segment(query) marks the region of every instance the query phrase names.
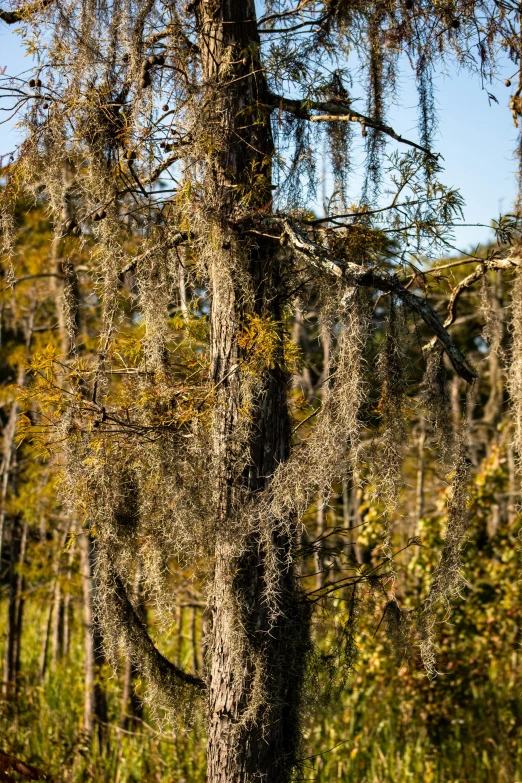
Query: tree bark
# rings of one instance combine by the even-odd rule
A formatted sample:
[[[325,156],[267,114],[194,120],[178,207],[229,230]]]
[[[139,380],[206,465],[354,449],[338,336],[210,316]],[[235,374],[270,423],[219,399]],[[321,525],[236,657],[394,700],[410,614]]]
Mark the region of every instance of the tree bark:
[[[267,108],[267,88],[259,60],[259,46],[254,3],[249,0],[204,0],[196,6],[205,84],[209,85],[209,126],[219,121],[220,148],[209,171],[209,192],[220,194],[221,202],[213,217],[220,229],[230,237],[210,264],[211,312],[211,374],[219,394],[213,429],[216,534],[212,604],[212,629],[210,633],[209,712],[207,756],[207,779],[209,783],[286,783],[296,763],[299,747],[299,704],[308,639],[308,615],[287,556],[292,542],[274,530],[272,545],[280,565],[275,588],[281,610],[271,617],[265,600],[266,546],[253,531],[239,552],[236,538],[228,532],[237,520],[240,502],[266,488],[278,464],[288,458],[289,424],[287,405],[288,375],[278,365],[264,372],[260,388],[251,406],[251,435],[245,448],[249,456],[247,469],[237,476],[234,463],[243,397],[238,360],[242,357],[237,338],[249,310],[276,323],[281,323],[281,275],[276,244],[262,239],[255,247],[237,239],[229,227],[240,197],[251,189],[253,172],[259,182],[250,202],[263,211],[271,209],[271,160],[274,148]],[[234,60],[234,74],[223,76],[224,59]],[[241,267],[240,281],[234,272]]]
[[[51,651],[51,659],[54,667],[61,657],[63,641],[63,630],[64,608],[62,592],[60,581],[58,578],[55,584],[53,599],[53,617],[52,628]]]
[[[137,674],[136,667],[132,659],[128,657],[125,663],[120,712],[119,728],[126,729],[132,725],[132,718],[135,717],[141,718],[143,712],[141,700],[137,696],[134,689],[134,684]],[[140,595],[141,567],[139,563],[136,569],[134,588],[134,597],[141,617],[146,624],[147,616],[146,608],[143,602],[139,601]]]
[[[79,538],[84,612],[84,685],[85,689],[83,730],[88,736],[92,736],[96,727],[99,742],[103,743],[105,734],[104,725],[107,720],[107,705],[104,691],[99,680],[104,659],[102,641],[94,616],[93,599],[94,586],[93,582],[94,562],[94,541],[84,532]]]
[[[17,577],[16,620],[16,633],[13,658],[14,658],[14,675],[15,683],[17,686],[21,668],[21,659],[22,637],[25,602],[25,578],[23,572],[23,568],[25,560],[27,543],[28,529],[27,521],[22,526],[20,549],[19,566]]]
[[[40,660],[40,678],[43,682],[47,671],[49,641],[51,634],[52,621],[53,613],[53,608],[54,604],[53,600],[54,592],[54,582],[51,590],[50,590],[48,610],[44,631]]]
[[[27,537],[27,523],[22,524],[18,518],[13,518],[11,529],[8,601],[6,642],[4,660],[3,694],[7,696],[15,695],[20,666],[20,659],[21,643],[20,636],[22,629],[24,602],[23,592],[24,584],[23,575],[20,570],[25,558],[25,552]]]

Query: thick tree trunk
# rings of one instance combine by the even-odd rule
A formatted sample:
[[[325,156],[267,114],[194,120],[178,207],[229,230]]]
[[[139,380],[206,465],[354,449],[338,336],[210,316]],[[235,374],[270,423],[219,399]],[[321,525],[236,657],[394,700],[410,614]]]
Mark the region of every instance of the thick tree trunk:
[[[265,597],[266,545],[253,530],[240,550],[237,534],[231,534],[246,493],[254,494],[266,488],[277,465],[288,457],[287,374],[279,367],[265,371],[251,408],[251,438],[243,447],[248,455],[248,467],[237,475],[238,432],[244,400],[238,361],[242,356],[236,339],[249,312],[279,324],[281,320],[281,286],[276,243],[265,242],[250,247],[228,228],[241,199],[257,179],[256,189],[249,197],[250,210],[270,210],[273,143],[269,118],[266,113],[267,90],[259,59],[259,46],[254,3],[250,0],[204,0],[196,7],[205,83],[209,85],[209,125],[219,123],[216,133],[221,145],[210,170],[208,191],[218,196],[212,212],[217,230],[223,232],[222,248],[210,264],[212,378],[218,391],[213,437],[216,525],[214,583],[209,651],[209,709],[207,775],[208,783],[284,783],[289,780],[299,749],[299,705],[308,637],[308,613],[300,595],[287,556],[291,542],[274,531],[271,546],[279,565],[274,587],[280,611],[270,615]],[[234,61],[233,72],[221,65]]]

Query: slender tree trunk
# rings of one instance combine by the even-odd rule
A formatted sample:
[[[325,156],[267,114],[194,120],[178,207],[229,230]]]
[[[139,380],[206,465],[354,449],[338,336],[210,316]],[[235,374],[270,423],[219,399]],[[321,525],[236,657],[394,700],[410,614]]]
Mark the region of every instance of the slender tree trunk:
[[[17,575],[17,566],[19,561],[20,551],[20,538],[18,534],[18,520],[14,519],[11,525],[11,534],[9,568],[8,605],[7,614],[7,627],[4,663],[3,691],[4,695],[11,695],[14,691],[14,658],[16,646],[16,621]]]
[[[6,643],[4,661],[3,693],[8,696],[14,694],[20,669],[20,658],[21,644],[20,635],[22,631],[24,600],[23,594],[24,580],[21,570],[25,557],[25,552],[27,537],[27,523],[22,524],[18,518],[14,518],[11,527],[8,600]]]
[[[358,542],[358,527],[360,523],[360,501],[357,484],[358,478],[356,470],[352,468],[343,479],[342,490],[343,518],[343,527],[347,530],[352,530],[351,540],[347,544],[347,554],[352,553],[357,563],[361,563],[361,549]]]
[[[66,590],[64,597],[63,606],[63,656],[67,657],[69,653],[72,617],[72,609],[71,596],[69,590]],[[68,554],[68,565],[66,577],[66,583],[68,586],[71,582],[72,574],[72,567],[74,555],[74,548],[71,544]]]
[[[22,526],[19,563],[19,568],[17,576],[17,586],[16,629],[16,633],[13,657],[14,659],[14,675],[15,683],[18,683],[21,667],[21,653],[24,611],[25,605],[25,597],[24,593],[25,587],[25,578],[23,572],[23,568],[25,560],[27,543],[28,530],[28,526],[25,521]]]
[[[84,682],[85,688],[83,729],[88,736],[92,736],[96,727],[100,744],[104,739],[104,724],[107,720],[107,708],[105,694],[99,680],[104,659],[101,637],[95,621],[93,603],[93,593],[94,589],[93,580],[95,550],[94,541],[84,532],[79,538],[84,614]]]
[[[12,403],[6,425],[3,434],[2,477],[0,501],[0,567],[1,567],[6,515],[6,502],[10,473],[12,468],[13,458],[15,451],[15,443],[14,441],[19,410],[18,401],[15,399]],[[25,381],[25,374],[24,363],[17,372],[17,385],[22,386]],[[32,328],[29,335],[26,335],[26,344],[28,345],[30,341],[32,333]]]
[[[323,550],[321,542],[316,543],[315,559],[316,575],[316,589],[319,589],[323,583]],[[324,532],[325,528],[325,507],[322,494],[322,492],[317,501],[317,536],[321,536]]]
[[[415,521],[417,526],[424,513],[424,495],[425,473],[425,461],[424,457],[425,439],[425,430],[424,421],[421,419],[420,430],[418,441],[417,478],[416,487],[416,517]]]
[[[180,299],[180,307],[183,314],[186,315],[188,310],[187,303],[186,281],[185,270],[184,266],[182,261],[180,259],[179,266],[178,279]]]
[[[49,640],[51,635],[52,621],[54,603],[53,599],[54,593],[54,582],[50,592],[46,621],[42,643],[40,662],[40,680],[43,681],[47,672],[48,656]]]
[[[241,497],[265,489],[278,464],[287,459],[289,439],[287,404],[288,377],[281,367],[266,370],[251,408],[253,420],[247,451],[249,455],[247,471],[238,477],[233,459],[237,451],[237,434],[244,398],[237,364],[241,354],[237,337],[249,311],[278,324],[281,320],[281,276],[277,243],[261,239],[256,246],[237,241],[229,225],[241,193],[250,190],[253,171],[259,184],[253,196],[260,210],[271,208],[271,163],[273,144],[269,118],[266,113],[267,89],[258,57],[259,41],[253,0],[203,0],[196,8],[205,83],[209,85],[209,126],[220,123],[218,136],[221,147],[209,172],[208,193],[223,194],[212,216],[217,230],[223,232],[222,250],[210,261],[211,307],[211,372],[219,396],[213,428],[213,448],[216,527],[208,699],[209,705],[207,760],[207,783],[287,783],[299,751],[299,720],[300,696],[308,638],[308,616],[287,557],[291,541],[274,531],[272,542],[264,544],[254,531],[239,549],[238,538],[229,532],[238,518]],[[274,588],[281,611],[270,615],[265,596],[266,546],[270,546],[279,565]],[[220,67],[231,59],[235,61],[234,79]]]
[[[452,423],[455,437],[460,436],[462,415],[461,394],[461,385],[462,383],[460,377],[456,374],[454,374],[451,386]]]
[[[191,636],[192,645],[193,669],[195,674],[198,674],[200,672],[199,649],[199,644],[197,634],[197,609],[194,605],[192,608]]]
[[[60,581],[58,578],[55,584],[53,599],[53,614],[51,646],[51,655],[52,665],[55,666],[61,656],[63,641],[63,608],[64,610],[62,591]]]

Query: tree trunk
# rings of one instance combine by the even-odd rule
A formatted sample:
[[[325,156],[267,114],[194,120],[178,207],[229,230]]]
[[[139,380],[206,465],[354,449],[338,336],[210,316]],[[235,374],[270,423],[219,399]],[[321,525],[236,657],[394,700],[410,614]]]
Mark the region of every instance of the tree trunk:
[[[20,549],[19,566],[17,577],[17,586],[16,629],[16,633],[14,651],[14,674],[15,684],[17,684],[21,669],[21,652],[23,623],[25,603],[25,578],[23,572],[27,544],[28,526],[25,521],[22,526]]]
[[[242,500],[266,488],[278,464],[287,459],[289,439],[287,403],[288,376],[279,365],[265,371],[251,407],[251,434],[245,447],[249,467],[237,476],[238,433],[244,399],[238,362],[242,355],[236,338],[250,311],[277,324],[281,322],[281,279],[277,243],[261,239],[254,247],[232,233],[230,223],[242,195],[250,193],[250,209],[271,210],[271,161],[273,149],[270,120],[266,112],[267,89],[258,57],[259,46],[254,3],[249,0],[204,0],[196,6],[205,84],[209,85],[209,128],[220,122],[217,131],[220,147],[210,166],[208,192],[217,195],[216,203],[209,205],[216,232],[223,231],[222,249],[209,262],[211,297],[211,371],[218,398],[213,429],[213,446],[216,528],[209,683],[209,713],[207,759],[208,783],[284,783],[289,780],[298,756],[300,695],[308,640],[308,612],[301,597],[287,555],[292,542],[274,530],[271,543],[262,542],[254,531],[240,549],[237,536],[229,532],[237,521]],[[266,546],[271,547],[279,567],[274,588],[280,610],[271,615],[265,599]],[[235,61],[233,78],[222,61]],[[256,191],[251,193],[253,174],[256,180]]]
[[[69,590],[66,590],[63,603],[63,648],[62,650],[64,658],[68,656],[70,647],[70,641],[72,618],[72,609],[71,596]],[[74,546],[71,544],[68,554],[68,565],[66,579],[66,584],[70,586],[72,577],[72,567],[74,555]]]
[[[95,621],[93,603],[93,593],[94,589],[93,580],[95,549],[94,541],[84,532],[79,538],[84,611],[84,682],[85,692],[83,729],[88,736],[93,736],[96,725],[99,742],[103,742],[105,733],[104,726],[107,720],[107,708],[105,694],[99,680],[104,659],[101,637]]]
[[[51,651],[51,659],[54,667],[61,657],[63,640],[63,620],[64,616],[63,612],[64,606],[61,586],[59,578],[57,579],[55,585],[53,599],[53,617],[52,628]]]
[[[42,643],[40,662],[40,678],[43,682],[47,671],[49,641],[51,633],[53,611],[54,601],[53,603],[54,589],[54,582],[49,597],[49,602],[46,621]]]
[[[24,581],[20,569],[24,562],[27,536],[27,523],[21,524],[19,519],[15,518],[12,523],[11,530],[9,577],[7,623],[7,628],[4,661],[3,693],[7,696],[13,695],[16,691],[17,678],[20,670],[20,652],[21,648],[20,637],[22,628],[24,601],[23,594]]]
[[[416,487],[416,508],[415,529],[411,531],[412,535],[417,532],[416,528],[424,513],[424,500],[425,478],[425,460],[424,456],[425,442],[425,428],[424,421],[421,419],[418,443],[417,476]]]
[[[142,702],[137,696],[134,689],[134,682],[137,674],[136,667],[131,657],[128,657],[125,663],[120,711],[120,728],[125,729],[132,725],[132,718],[135,717],[141,718],[143,712],[142,707]],[[142,619],[146,624],[147,620],[147,615],[146,608],[143,602],[139,600],[140,595],[141,568],[139,562],[135,572],[134,593],[134,598]]]

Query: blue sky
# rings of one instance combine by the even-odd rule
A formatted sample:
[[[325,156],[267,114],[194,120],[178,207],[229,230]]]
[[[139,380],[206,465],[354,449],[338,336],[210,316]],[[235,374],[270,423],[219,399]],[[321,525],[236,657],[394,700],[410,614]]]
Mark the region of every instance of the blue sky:
[[[496,84],[487,87],[497,97],[499,104],[488,102],[487,92],[481,89],[479,79],[470,77],[467,73],[455,71],[444,77],[439,75],[436,80],[439,127],[435,148],[444,158],[445,173],[442,179],[446,185],[459,187],[466,203],[465,222],[489,224],[501,212],[509,212],[512,207],[516,190],[515,176],[517,167],[513,152],[516,145],[517,134],[508,106],[511,89],[504,86],[504,80],[516,68],[511,64],[507,64],[507,70]],[[403,136],[416,139],[416,96],[413,77],[405,73],[400,81],[403,108],[392,108],[389,121],[396,131]],[[27,69],[29,62],[24,56],[19,37],[7,26],[0,23],[0,68],[7,67],[7,74],[15,75]],[[456,233],[456,245],[463,250],[488,241],[492,235],[490,229],[460,227]],[[12,124],[0,126],[0,155],[13,149],[17,141],[17,133]]]

